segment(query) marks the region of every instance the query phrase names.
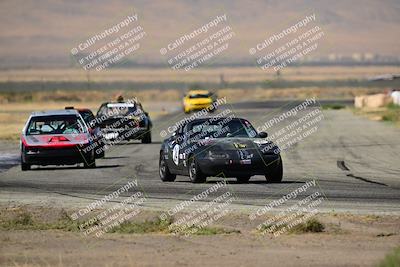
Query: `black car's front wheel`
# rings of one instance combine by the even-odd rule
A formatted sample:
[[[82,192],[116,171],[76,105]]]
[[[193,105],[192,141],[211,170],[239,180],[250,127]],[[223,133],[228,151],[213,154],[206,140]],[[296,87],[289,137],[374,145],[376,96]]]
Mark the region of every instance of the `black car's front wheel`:
[[[279,183],[282,181],[283,175],[283,165],[281,157],[280,156],[278,162],[275,167],[270,169],[265,175],[267,182],[274,183]]]
[[[168,167],[164,154],[161,151],[159,161],[159,173],[160,177],[163,182],[172,182],[176,179],[176,175],[171,173]]]
[[[197,162],[195,156],[191,156],[189,159],[189,176],[192,183],[202,183],[206,182],[207,177],[205,176],[199,167]]]

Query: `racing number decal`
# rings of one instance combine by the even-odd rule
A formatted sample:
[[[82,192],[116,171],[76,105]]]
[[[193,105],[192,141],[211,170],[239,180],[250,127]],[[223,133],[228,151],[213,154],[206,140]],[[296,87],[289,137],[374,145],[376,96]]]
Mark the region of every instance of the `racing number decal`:
[[[179,150],[180,146],[177,144],[176,144],[173,149],[172,155],[173,159],[173,161],[177,166],[179,163]]]

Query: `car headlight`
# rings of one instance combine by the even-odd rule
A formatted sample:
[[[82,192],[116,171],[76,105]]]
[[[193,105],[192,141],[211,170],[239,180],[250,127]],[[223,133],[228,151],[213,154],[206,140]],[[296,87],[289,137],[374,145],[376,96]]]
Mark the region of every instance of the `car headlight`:
[[[260,145],[266,145],[270,143],[270,141],[263,139],[257,139],[253,140],[254,143]]]
[[[208,151],[208,157],[214,159],[226,159],[230,156],[228,154],[223,152],[217,151],[210,151],[212,150]]]

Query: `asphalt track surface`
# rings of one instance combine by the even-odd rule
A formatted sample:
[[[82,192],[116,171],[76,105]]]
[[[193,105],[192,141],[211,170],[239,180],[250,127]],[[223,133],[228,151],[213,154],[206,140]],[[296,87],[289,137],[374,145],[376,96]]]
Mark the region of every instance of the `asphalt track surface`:
[[[317,185],[299,194],[298,199],[303,198],[317,191],[325,197],[319,209],[327,211],[375,212],[400,213],[400,175],[399,138],[400,130],[392,125],[373,121],[352,114],[351,110],[322,110],[316,105],[287,118],[276,129],[272,128],[268,129],[269,135],[277,131],[283,124],[288,125],[313,109],[319,109],[323,115],[323,119],[317,124],[318,128],[315,132],[290,146],[282,152],[284,167],[283,183],[277,184],[267,183],[264,176],[253,176],[248,184],[238,184],[235,179],[228,179],[229,183],[228,188],[238,197],[235,203],[242,207],[260,207],[280,198],[315,178]],[[53,194],[76,199],[99,199],[126,184],[128,180],[136,179],[150,202],[157,203],[162,208],[163,204],[176,203],[183,200],[187,200],[209,188],[223,178],[209,178],[206,184],[190,184],[188,177],[178,176],[175,182],[163,183],[158,176],[158,164],[160,145],[165,133],[169,134],[169,128],[184,117],[183,113],[177,112],[165,116],[154,121],[153,144],[142,144],[137,141],[125,142],[110,148],[106,153],[106,157],[97,161],[97,169],[85,169],[79,166],[63,166],[35,167],[30,171],[22,172],[19,166],[15,165],[18,149],[15,145],[12,149],[13,153],[4,154],[0,159],[0,164],[4,170],[0,172],[0,194],[11,193],[19,195],[23,198],[25,194]],[[228,110],[237,116],[247,118],[257,127],[298,105],[299,102],[270,101],[266,102],[243,103],[222,106],[214,115]],[[8,152],[11,145],[7,144]]]

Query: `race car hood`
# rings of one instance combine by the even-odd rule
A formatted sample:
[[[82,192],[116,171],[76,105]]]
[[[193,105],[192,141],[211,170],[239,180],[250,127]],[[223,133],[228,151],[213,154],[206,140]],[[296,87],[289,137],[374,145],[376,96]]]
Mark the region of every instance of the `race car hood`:
[[[66,147],[86,144],[89,143],[89,134],[84,133],[80,134],[65,134],[43,135],[21,135],[21,142],[27,147]]]
[[[122,117],[110,117],[104,120],[100,123],[99,122],[99,127],[103,128],[109,126],[118,127],[124,122],[125,118],[121,116]]]
[[[128,127],[129,128],[139,125],[141,120],[143,120],[143,117],[135,116],[121,116],[117,117],[110,117],[100,123],[99,122],[99,127],[102,128],[108,128],[113,129],[124,128]]]
[[[273,142],[265,139],[259,138],[241,138],[235,137],[233,138],[217,138],[203,139],[198,141],[198,145],[205,147],[215,147],[215,149],[226,150],[233,150],[254,149],[263,149],[267,151],[276,149],[277,147]]]

